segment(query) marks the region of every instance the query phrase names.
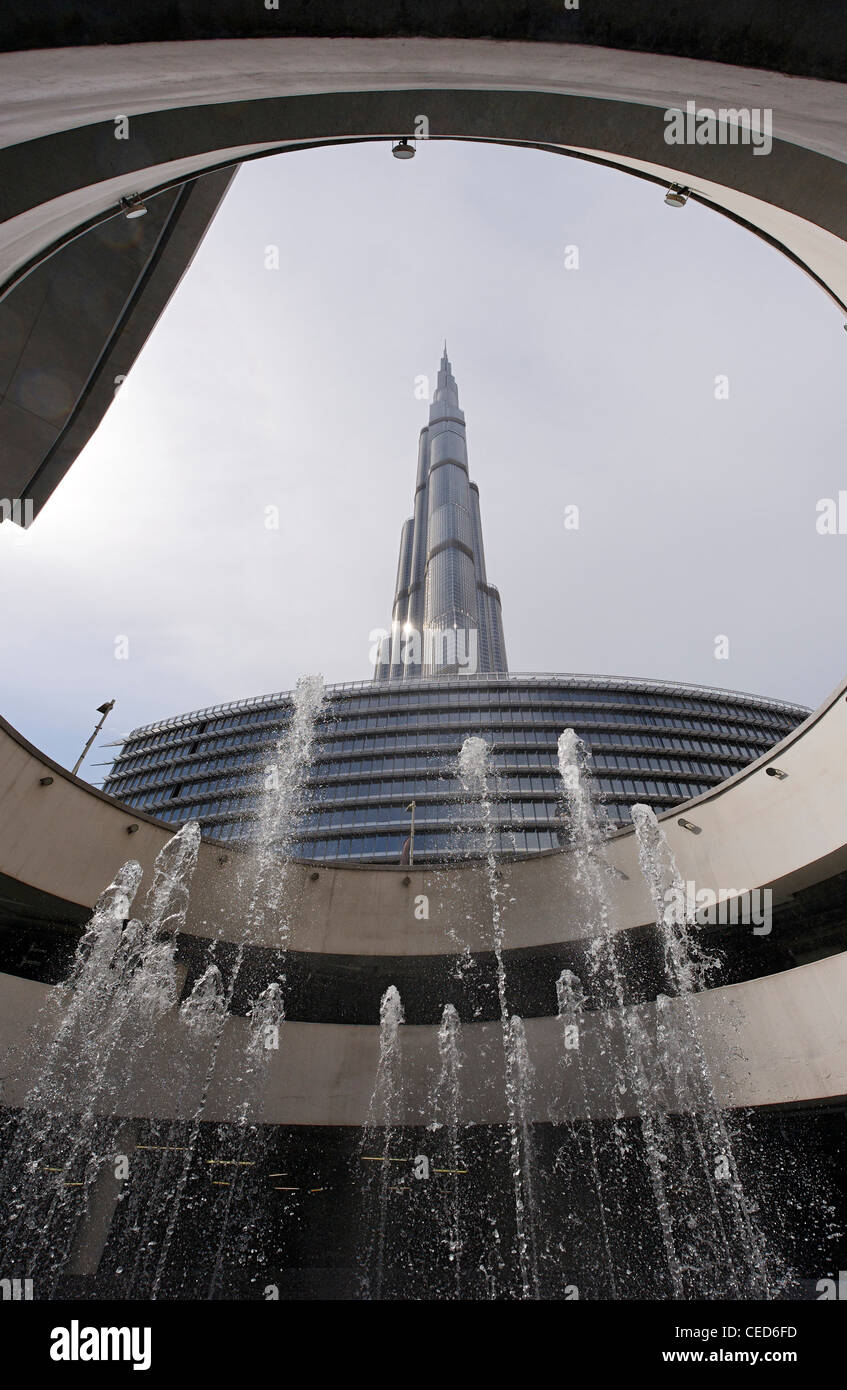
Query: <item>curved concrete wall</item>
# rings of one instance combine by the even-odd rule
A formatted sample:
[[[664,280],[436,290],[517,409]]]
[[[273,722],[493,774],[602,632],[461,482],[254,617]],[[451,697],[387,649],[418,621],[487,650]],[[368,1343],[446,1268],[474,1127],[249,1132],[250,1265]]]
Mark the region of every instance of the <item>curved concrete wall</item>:
[[[813,715],[772,751],[708,793],[667,813],[660,819],[684,879],[717,891],[773,887],[775,901],[847,869],[847,680]],[[288,866],[284,906],[290,950],[378,956],[419,956],[491,949],[488,891],[481,865],[429,868],[332,867],[295,863]],[[147,873],[173,830],[123,806],[57,767],[0,720],[0,873],[23,886],[72,904],[88,908],[127,858],[138,858]],[[569,852],[540,855],[503,865],[505,946],[512,949],[582,938],[588,909]],[[208,843],[202,844],[185,931],[203,938],[241,939],[240,877],[245,853]],[[654,919],[638,865],[634,832],[622,830],[611,839],[608,858],[619,873],[613,891],[615,919],[621,929],[646,925]],[[273,947],[280,942],[280,921],[270,919],[252,942]],[[422,894],[428,898],[428,918],[421,917],[418,901]],[[690,820],[700,834],[681,827],[680,819]],[[778,768],[786,777],[768,776],[768,768]]]
[[[847,952],[791,971],[694,996],[694,1013],[719,1103],[726,1107],[831,1100],[847,1095],[847,1019],[842,1003],[847,991]],[[279,1050],[269,1053],[267,1080],[251,1094],[245,1079],[246,1020],[227,1019],[204,1114],[206,1121],[234,1119],[270,1124],[365,1125],[377,1073],[380,1029],[366,1026],[288,1022],[281,1027]],[[118,1115],[190,1118],[200,1102],[206,1079],[210,1041],[196,1038],[173,1014],[161,1023],[152,1046],[130,1059],[121,1053],[103,1079]],[[558,1019],[526,1019],[524,1027],[535,1075],[529,1119],[540,1121],[585,1115],[585,1103],[575,1063],[566,1069]],[[3,1104],[23,1105],[33,1076],[33,1054],[20,1042],[31,1034],[33,1021],[55,991],[46,986],[0,974],[0,1057],[5,1075]],[[462,1123],[507,1122],[500,1023],[481,1023],[462,1027]],[[402,1026],[403,1094],[397,1122],[413,1126],[427,1123],[432,1088],[439,1071],[438,1029],[433,1026]],[[611,1116],[616,1096],[608,1051],[597,1046],[597,1016],[587,1015],[581,1030],[581,1063],[591,1078],[591,1115]],[[655,1005],[641,1007],[648,1036],[656,1039]],[[624,1113],[635,1113],[631,1095],[620,1100]]]
[[[683,876],[715,889],[775,886],[785,894],[844,868],[846,836],[847,682],[777,748],[722,786],[662,817]],[[842,1001],[847,987],[847,952],[811,964],[697,994],[692,1003],[721,1104],[751,1106],[833,1100],[847,1094],[847,1025]],[[480,866],[433,869],[320,868],[292,863],[283,900],[292,949],[369,956],[454,955],[461,946],[490,949],[490,909]],[[127,856],[139,857],[148,873],[171,829],[132,813],[52,764],[5,725],[0,732],[0,870],[11,884],[88,906]],[[275,1124],[364,1124],[376,1074],[379,1030],[374,1025],[288,1022],[249,1118]],[[504,865],[505,945],[530,947],[580,937],[586,917],[571,853],[562,852]],[[173,1014],[163,1021],[149,1054],[118,1065],[109,1080],[120,1115],[190,1116],[207,1064],[206,1052]],[[247,855],[202,844],[186,928],[193,935],[239,939],[243,931],[237,883]],[[47,986],[6,974],[0,977],[0,1049],[5,1077],[4,1104],[23,1103],[28,1089],[31,1041],[40,1010],[56,993]],[[498,1023],[465,1023],[465,1122],[505,1121],[500,1030]],[[579,1112],[584,1100],[563,1065],[558,1019],[539,1017],[524,1022],[536,1075],[532,1118],[543,1120]],[[438,1064],[437,1028],[423,1025],[403,1027],[404,1123],[421,1124]],[[244,1097],[245,1019],[230,1016],[227,1020],[205,1117],[232,1118]],[[615,891],[618,927],[633,928],[651,921],[632,832],[620,832],[610,842],[610,858],[620,873]],[[583,1052],[599,1114],[606,1113],[608,1062],[594,1039],[599,1016],[585,1017]],[[279,945],[279,921],[270,921],[256,940]],[[415,897],[429,895],[430,920],[415,916]],[[655,1005],[641,1005],[649,1037],[655,1035]]]

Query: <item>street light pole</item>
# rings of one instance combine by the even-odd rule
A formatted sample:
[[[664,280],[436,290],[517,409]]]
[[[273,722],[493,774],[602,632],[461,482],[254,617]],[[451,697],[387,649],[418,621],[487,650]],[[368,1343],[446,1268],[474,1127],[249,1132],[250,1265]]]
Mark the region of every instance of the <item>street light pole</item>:
[[[405,809],[411,812],[410,844],[409,865],[412,866],[414,862],[414,846],[415,824],[415,814],[416,802],[413,800]]]
[[[72,775],[76,775],[93,743],[103,726],[108,715],[114,707],[115,700],[113,699],[96,708],[98,713],[100,713],[101,717],[72,770]]]

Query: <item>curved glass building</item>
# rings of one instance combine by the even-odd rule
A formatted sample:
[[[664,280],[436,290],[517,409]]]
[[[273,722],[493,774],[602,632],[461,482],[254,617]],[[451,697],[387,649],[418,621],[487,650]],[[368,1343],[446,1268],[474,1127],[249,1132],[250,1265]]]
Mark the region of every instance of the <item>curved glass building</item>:
[[[374,681],[329,686],[298,833],[300,855],[311,859],[398,863],[415,817],[414,859],[436,860],[479,848],[478,812],[465,803],[456,771],[457,752],[467,735],[478,734],[491,743],[498,780],[494,795],[498,848],[504,854],[536,853],[566,844],[557,761],[557,736],[572,726],[591,748],[596,779],[611,825],[628,823],[631,804],[644,801],[660,812],[710,789],[783,739],[810,711],[799,706],[732,692],[641,680],[569,675],[513,675],[508,673],[499,594],[487,581],[478,488],[469,480],[464,418],[445,346],[428,424],[421,433],[413,515],[402,528],[391,630],[379,633]],[[291,712],[291,694],[281,693],[198,711],[134,730],[123,745],[103,789],[126,804],[175,824],[199,817],[205,834],[225,841],[250,837],[266,769]]]
[[[562,729],[572,726],[591,747],[596,777],[612,824],[628,823],[631,804],[646,801],[659,812],[711,788],[772,747],[807,716],[805,708],[730,692],[626,679],[506,674],[499,676],[421,678],[410,684],[365,682],[328,687],[300,834],[300,853],[308,858],[398,863],[410,825],[409,803],[416,801],[415,859],[441,858],[468,849],[468,818],[455,768],[459,747],[469,734],[479,734],[491,743],[498,775],[495,809],[502,852],[525,853],[554,848],[565,842],[556,744]],[[265,768],[292,709],[290,694],[279,694],[216,707],[137,729],[127,738],[103,789],[127,804],[176,825],[198,816],[206,834],[225,840],[249,836]]]

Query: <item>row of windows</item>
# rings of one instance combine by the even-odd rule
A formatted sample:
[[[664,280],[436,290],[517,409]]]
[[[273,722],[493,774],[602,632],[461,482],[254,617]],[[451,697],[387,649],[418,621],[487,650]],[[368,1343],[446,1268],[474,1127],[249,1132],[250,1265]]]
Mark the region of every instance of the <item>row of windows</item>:
[[[476,728],[496,730],[495,742],[501,744],[539,743],[549,747],[563,727],[575,727],[592,745],[602,732],[586,726],[593,720],[611,727],[606,731],[612,740],[619,741],[621,736],[615,725],[627,726],[635,738],[660,737],[662,741],[684,729],[701,737],[708,733],[746,739],[753,742],[756,753],[765,751],[786,731],[776,730],[766,731],[749,729],[729,724],[708,723],[643,715],[640,720],[605,711],[601,713],[583,712],[578,719],[552,721],[549,730],[529,726],[513,728],[492,724],[478,724]],[[369,736],[366,742],[352,740],[344,734],[359,732],[358,728],[346,728],[346,724],[361,726],[362,734],[372,722],[375,727],[381,727],[378,721],[344,721],[345,729],[322,730],[324,742],[317,742],[317,755],[351,751],[368,751],[376,748],[407,750],[411,743],[419,746],[456,748],[458,735],[433,717],[429,722],[413,729],[407,728],[398,733],[383,733]],[[231,750],[272,747],[276,739],[260,738],[255,732],[188,744],[184,752],[209,756]],[[144,765],[172,765],[180,755],[174,751],[153,758],[148,755],[136,755],[130,759],[119,758],[115,766],[115,773],[128,771]],[[668,729],[669,735],[648,735],[647,729]]]
[[[730,733],[740,730],[750,737],[755,737],[757,722],[768,729],[774,738],[782,737],[786,731],[782,726],[769,722],[745,719],[743,724],[649,713],[637,716],[630,712],[603,710],[591,711],[518,709],[505,711],[456,710],[445,714],[433,708],[416,713],[375,715],[338,718],[327,731],[333,735],[372,730],[409,730],[455,727],[473,729],[547,724],[557,729],[588,724],[634,724],[650,728],[675,728],[687,730]]]
[[[255,797],[260,793],[259,774],[254,770],[237,775],[195,782],[174,784],[169,795],[183,799],[194,798],[212,793],[218,795],[244,790],[250,787]]]
[[[640,747],[658,749],[664,753],[687,752],[698,754],[718,754],[748,760],[754,758],[771,746],[769,741],[759,737],[757,744],[751,745],[738,742],[730,743],[725,741],[696,739],[681,736],[649,734],[645,732],[636,733],[591,731],[588,737],[592,750],[598,747]]]
[[[629,797],[634,800],[661,798],[672,803],[686,800],[709,790],[713,784],[693,782],[682,783],[666,779],[642,778],[613,778],[597,777],[594,784],[603,798]],[[202,818],[224,813],[234,815],[256,813],[256,796],[233,796],[216,798],[190,807],[190,814]],[[367,817],[369,822],[374,819],[407,819],[407,813],[399,806],[352,807],[334,812],[316,811],[313,816],[326,823],[340,816],[353,825],[357,816]],[[127,798],[127,805],[159,813],[160,802],[164,800],[164,793],[154,790]],[[417,814],[431,818],[436,812],[440,818],[455,818],[459,814],[458,803],[452,802],[421,804]],[[559,791],[554,779],[520,779],[522,784],[519,788],[503,788],[530,792]],[[509,813],[521,819],[537,813],[538,803],[502,801],[502,805],[517,808]],[[544,815],[554,815],[558,812],[545,810]]]
[[[661,780],[652,778],[640,779],[616,778],[610,779],[599,777],[594,782],[602,795],[625,796],[635,799],[660,797],[669,799],[671,803],[687,800],[710,791],[715,783],[709,782],[702,783],[694,782],[681,783],[663,778]]]
[[[449,795],[458,785],[456,778],[444,776],[439,778],[360,782],[344,782],[311,788],[308,799],[313,802],[394,798],[433,795]],[[720,781],[734,770],[714,763],[680,764],[680,760],[630,756],[610,757],[601,754],[594,764],[597,769],[632,771],[648,774],[652,772],[668,772],[690,776],[708,777]],[[561,780],[557,771],[552,771],[547,776],[531,774],[502,774],[496,777],[496,793],[518,792],[527,793],[539,792],[560,794]],[[223,789],[220,784],[213,784],[216,789]],[[208,783],[200,791],[209,790]]]
[[[598,753],[593,756],[593,766],[599,770],[649,771],[713,777],[721,780],[732,775],[738,769],[722,763],[632,754],[627,755]]]
[[[516,683],[513,687],[477,688],[472,684],[465,688],[442,690],[408,689],[331,698],[327,709],[342,708],[349,714],[374,713],[435,707],[442,709],[459,709],[532,705],[549,705],[571,707],[582,704],[622,705],[660,710],[683,710],[695,713],[733,712],[746,716],[759,713],[762,707],[738,704],[729,699],[690,698],[663,693],[547,687],[526,687]],[[779,711],[779,717],[792,727],[794,721],[788,712]]]
[[[375,806],[350,808],[328,812],[307,812],[300,818],[299,827],[302,831],[352,828],[373,825],[393,824],[402,827],[410,825],[410,814],[401,806]],[[557,801],[543,802],[504,802],[497,803],[492,809],[494,820],[501,824],[526,821],[558,821],[561,817],[561,807]],[[480,824],[479,808],[472,805],[463,806],[453,802],[419,804],[416,809],[416,825],[427,822],[444,822],[458,824],[465,822]]]
[[[330,861],[363,859],[399,863],[404,840],[403,835],[365,835],[359,836],[320,838],[301,842],[296,851],[296,857]],[[415,837],[415,858],[417,862],[428,857],[465,855],[469,852],[479,852],[481,845],[480,836],[468,837],[449,832],[423,833]],[[532,828],[513,832],[497,832],[494,837],[495,850],[499,853],[535,853],[560,847],[561,839],[556,830]],[[237,839],[231,827],[225,826],[214,832],[217,839]]]
[[[253,768],[262,749],[255,749],[245,753],[235,752],[212,758],[200,756],[189,762],[175,762],[171,755],[159,754],[152,758],[139,757],[120,762],[107,780],[109,793],[116,795],[144,786],[157,785],[170,780]],[[765,748],[714,740],[705,740],[641,733],[591,731],[590,742],[596,763],[598,747],[632,747],[657,749],[666,754],[685,752],[697,754],[716,754],[745,761],[758,756]],[[429,755],[425,753],[369,758],[354,758],[343,761],[316,759],[315,772],[323,778],[371,773],[416,772],[447,770],[452,756]],[[495,755],[495,765],[499,768],[526,766],[556,768],[555,740],[551,738],[547,743],[549,754],[529,750],[500,752]],[[167,771],[154,780],[149,776],[128,776],[133,771],[152,772],[163,761]],[[459,751],[454,740],[453,757]]]
[[[164,731],[149,734],[142,730],[131,738],[125,747],[137,752],[140,748],[163,749],[185,740],[232,730],[271,725],[280,726],[290,718],[291,705],[275,705],[266,708],[245,712],[235,712],[229,715],[182,725]]]
[[[403,805],[388,806],[375,805],[350,807],[336,810],[305,810],[298,816],[298,830],[389,823],[402,826],[410,824],[410,814]],[[495,805],[496,819],[507,822],[525,819],[556,819],[560,814],[561,809],[558,801],[547,802],[519,801],[500,801]],[[430,820],[456,822],[467,820],[480,821],[479,807],[452,801],[419,803],[416,810],[416,821]],[[255,809],[255,804],[243,799],[218,800],[189,807],[182,806],[175,814],[184,818],[193,817],[201,819],[227,812],[236,814]],[[139,798],[130,803],[139,807],[149,804],[146,798]]]
[[[428,749],[458,751],[455,733],[432,730],[413,734],[362,735],[341,740],[332,748],[335,757],[397,751],[407,753],[414,747],[421,752]],[[557,736],[550,731],[529,728],[516,730],[498,730],[492,742],[495,747],[505,749],[512,747],[524,750],[532,747],[543,748],[555,754]],[[752,758],[772,747],[772,740],[763,737],[759,745],[739,745],[740,749]],[[598,737],[595,731],[583,729],[576,725],[577,732],[592,746]],[[663,736],[657,738],[656,747],[668,747],[668,738]],[[638,744],[644,744],[646,735],[637,733],[631,735]],[[622,736],[618,732],[609,735],[614,743],[621,743]]]
[[[301,844],[300,851],[302,857],[319,860],[358,859],[383,859],[398,863],[402,847],[396,836],[373,835],[356,838],[351,837],[319,839]],[[494,848],[499,854],[530,853],[558,848],[561,842],[557,832],[547,829],[528,829],[512,833],[501,832],[494,835]],[[469,839],[441,832],[415,835],[415,859],[445,855],[463,855],[469,852],[479,852],[481,845],[479,838]]]
[[[628,726],[641,730],[649,728],[680,728],[695,734],[718,733],[772,742],[788,733],[793,724],[770,717],[754,720],[746,716],[744,723],[720,723],[714,720],[694,720],[665,716],[660,713],[640,714],[628,713],[624,710],[526,710],[509,714],[506,724],[536,724],[547,721],[559,731],[566,727],[584,728],[593,724],[604,724],[612,728]],[[177,758],[199,752],[206,756],[232,749],[274,744],[277,731],[254,728],[244,733],[213,737],[204,732],[201,743],[199,731],[179,731],[178,735],[169,735],[171,747],[158,751],[133,744],[125,746],[115,762],[115,770],[130,771],[142,766],[168,766]],[[446,721],[436,709],[429,709],[427,717],[416,716],[415,720],[397,716],[366,720],[339,720],[318,730],[318,739],[331,739],[330,749],[340,735],[370,728],[405,728],[410,733],[451,723],[467,727],[467,718]],[[483,720],[484,711],[478,712],[478,727],[498,728],[498,721],[491,716]],[[186,745],[177,751],[176,742]],[[450,739],[456,735],[446,733],[445,737]]]
[[[731,775],[737,768],[727,763],[707,763],[692,757],[656,760],[653,754],[644,753],[640,756],[604,754],[600,749],[628,744],[633,747],[649,745],[667,755],[675,751],[694,753],[703,751],[718,752],[743,762],[757,756],[772,745],[763,741],[760,747],[638,733],[623,734],[582,731],[591,748],[596,767],[631,768],[649,766],[655,771],[693,772],[721,778]],[[243,754],[159,769],[148,769],[134,776],[126,776],[126,766],[107,779],[106,789],[117,795],[144,787],[175,784],[181,778],[193,778],[210,768],[240,768],[252,776],[264,766],[263,760],[273,756],[273,749],[256,750],[251,758]],[[502,749],[496,756],[496,766],[506,768],[532,762],[536,765],[555,768],[556,740],[538,730],[499,730],[490,743]],[[435,759],[424,751],[413,756],[406,752],[402,759],[373,759],[370,766],[388,771],[405,766],[423,767],[427,770],[450,772],[458,750],[455,737],[441,731],[431,734],[415,736],[415,743],[441,748],[443,756]],[[323,781],[335,776],[345,776],[368,765],[362,762],[323,760],[317,757],[313,775]],[[346,741],[337,751],[362,752],[372,743],[390,746],[398,741],[393,735]],[[525,747],[530,742],[548,750],[548,758]],[[246,774],[232,784],[245,786],[249,779]],[[507,751],[510,744],[520,752]]]
[[[452,710],[457,711],[513,709],[520,706],[551,706],[545,717],[560,718],[565,710],[571,720],[576,706],[583,703],[623,706],[636,710],[679,711],[743,720],[748,725],[768,728],[781,737],[795,726],[801,716],[785,711],[734,703],[728,700],[675,696],[661,693],[518,687],[505,687],[422,691],[418,689],[406,691],[397,690],[358,696],[330,695],[325,716],[330,719],[373,711],[382,723],[397,719],[396,711]],[[165,749],[200,736],[281,725],[290,717],[291,706],[286,704],[239,712],[151,734],[140,732],[124,746],[128,754],[147,750]]]
[[[679,752],[718,754],[744,762],[758,755],[759,749],[717,741],[707,742],[695,740],[667,738],[654,735],[606,734],[592,733],[590,739],[592,757],[596,762],[599,747],[625,746],[660,750],[664,755]],[[365,758],[353,758],[343,761],[317,761],[313,773],[321,779],[344,775],[356,775],[364,773],[430,772],[449,771],[459,747],[455,745],[453,756],[412,755]],[[557,768],[556,743],[555,739],[547,741],[548,753],[531,750],[522,750],[495,752],[494,763],[497,769],[536,767],[548,770]],[[683,765],[689,765],[690,759],[683,759]],[[211,770],[203,766],[199,771]]]
[[[597,750],[595,735],[591,740],[594,764],[597,768],[635,770],[643,768],[659,771],[710,776],[719,779],[732,775],[742,763],[765,751],[770,744],[758,749],[741,745],[731,752],[735,762],[708,762],[692,757],[675,758],[671,757],[658,758],[651,754],[633,755],[611,755]],[[505,770],[511,767],[532,765],[556,769],[555,746],[536,731],[528,731],[515,738],[509,734],[497,738],[498,745],[511,741],[519,751],[495,754],[495,765]],[[156,786],[179,787],[181,774],[186,780],[196,778],[201,768],[195,764],[138,774],[128,777],[123,774],[107,779],[104,787],[110,794],[124,798],[131,792]],[[181,795],[198,794],[205,790],[244,787],[255,781],[265,763],[239,757],[231,760],[232,765],[244,769],[239,776],[232,772],[224,783],[220,778],[196,782],[192,780],[181,791]],[[322,782],[334,777],[348,777],[357,763],[336,760],[314,764],[314,776]],[[435,763],[424,754],[415,760],[405,756],[403,762],[415,761],[433,774],[441,771],[450,774],[457,749],[453,740],[449,743],[450,755]],[[693,753],[696,741],[654,738],[654,744],[667,754],[676,746]],[[531,741],[548,750],[547,755],[524,748]],[[633,744],[644,743],[646,738],[633,736]],[[620,736],[612,735],[611,742],[621,743]],[[385,743],[385,739],[377,738],[366,742]],[[350,752],[365,751],[354,747],[351,740]]]
[[[409,828],[405,824],[389,835],[369,835],[365,832],[343,840],[304,838],[296,851],[299,857],[336,859],[355,858],[386,858],[397,863]],[[495,846],[502,852],[531,852],[555,848],[563,842],[562,831],[548,827],[512,829],[495,833]],[[415,849],[416,859],[423,859],[439,850],[456,847],[457,839],[455,832],[416,833]],[[204,835],[221,841],[237,843],[249,837],[249,823],[239,821],[213,822],[204,824]],[[601,812],[612,826],[628,826],[631,822],[631,811],[628,803],[610,801],[603,806]],[[188,819],[186,809],[172,808],[164,809],[160,818],[176,824]],[[654,801],[653,806],[657,814],[669,808]]]
[[[264,732],[255,730],[248,733],[190,740],[181,748],[172,748],[157,752],[135,750],[126,757],[121,753],[115,763],[113,771],[122,773],[142,768],[164,766],[172,767],[177,763],[197,755],[204,758],[225,753],[234,756],[236,750],[272,749],[278,740],[276,731]]]
[[[694,784],[684,787],[677,783],[647,779],[599,779],[597,786],[601,796],[610,798],[627,797],[633,799],[682,801],[710,788]],[[403,806],[376,806],[345,808],[333,811],[309,811],[304,814],[300,823],[304,830],[320,825],[336,827],[380,823],[409,824],[410,814]],[[562,818],[562,806],[558,800],[542,801],[500,799],[492,808],[497,821],[506,822],[535,819],[554,820]],[[465,819],[479,820],[478,808],[451,801],[418,804],[416,808],[416,822],[430,820],[459,821]]]

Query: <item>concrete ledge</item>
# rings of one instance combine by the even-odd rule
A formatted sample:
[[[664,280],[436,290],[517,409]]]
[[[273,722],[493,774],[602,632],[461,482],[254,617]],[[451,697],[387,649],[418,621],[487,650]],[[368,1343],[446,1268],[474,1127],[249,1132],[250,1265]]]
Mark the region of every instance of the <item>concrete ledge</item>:
[[[782,974],[693,996],[693,1010],[719,1102],[723,1107],[749,1107],[840,1099],[847,1094],[847,1020],[842,1002],[847,992],[847,952]],[[253,1087],[245,1083],[246,1020],[227,1019],[204,1114],[205,1120],[222,1121],[242,1116],[247,1122],[300,1125],[365,1125],[380,1055],[378,1027],[286,1022],[281,1029],[279,1051],[271,1052],[266,1079]],[[128,1117],[190,1118],[199,1103],[206,1083],[210,1041],[197,1038],[172,1014],[160,1025],[152,1045],[128,1067],[126,1057],[117,1058],[104,1082],[114,1099],[114,1113]],[[53,994],[50,987],[0,974],[0,1062],[5,1078],[3,1104],[24,1105],[33,1074],[32,1025]],[[534,1019],[524,1023],[529,1051],[536,1072],[530,1118],[535,1121],[585,1116],[585,1104],[576,1064],[565,1067],[558,1019]],[[506,1122],[501,1025],[486,1022],[463,1027],[462,1122],[472,1124]],[[402,1026],[403,1094],[397,1123],[420,1125],[428,1120],[433,1085],[439,1070],[437,1028]],[[587,1016],[582,1030],[581,1057],[591,1081],[591,1113],[599,1117],[615,1113],[609,1054],[597,1046],[597,1016]],[[649,1038],[656,1040],[655,1005],[640,1006]],[[632,1096],[622,1099],[624,1113],[635,1113]]]

